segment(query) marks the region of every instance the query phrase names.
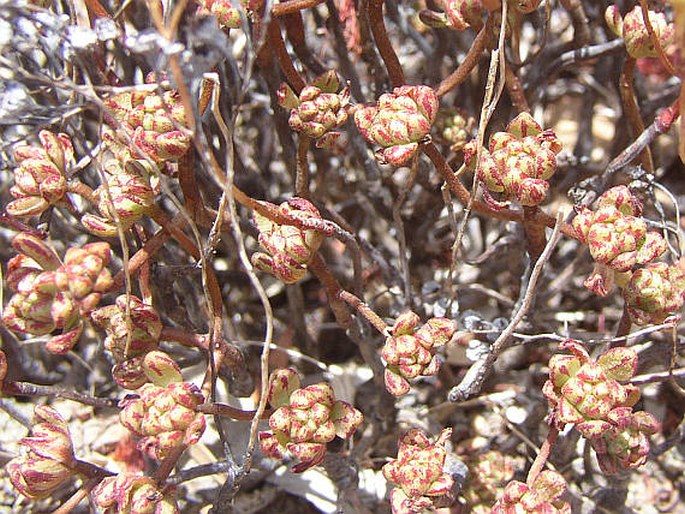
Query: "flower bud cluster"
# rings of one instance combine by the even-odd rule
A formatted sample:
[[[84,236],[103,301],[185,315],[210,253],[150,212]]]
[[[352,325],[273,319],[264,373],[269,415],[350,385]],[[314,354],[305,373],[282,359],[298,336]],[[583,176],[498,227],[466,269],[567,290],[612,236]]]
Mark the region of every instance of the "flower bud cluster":
[[[116,159],[109,159],[104,166],[105,175],[107,183],[100,186],[94,191],[94,197],[101,215],[85,214],[81,220],[85,228],[94,235],[101,237],[114,237],[118,234],[117,223],[121,226],[122,230],[127,230],[136,222],[153,208],[155,198],[158,192],[159,186],[155,167],[146,160],[138,160],[130,159],[123,161]]]
[[[462,494],[473,514],[489,514],[492,505],[503,491],[505,484],[513,478],[514,471],[511,458],[496,450],[492,450],[476,454],[469,466],[469,480]]]
[[[331,70],[319,76],[313,80],[312,84],[303,88],[298,97],[286,83],[282,84],[277,93],[280,105],[285,108],[291,109],[289,124],[293,130],[317,140],[317,147],[322,148],[329,147],[339,138],[340,133],[333,130],[340,127],[347,121],[348,115],[347,108],[349,104],[350,92],[348,87],[343,88],[339,93],[340,81],[336,73]]]
[[[61,416],[51,407],[37,404],[34,408],[34,413],[39,422],[32,427],[31,436],[20,440],[18,444],[26,449],[25,455],[12,459],[5,467],[10,480],[17,491],[28,498],[37,499],[47,497],[75,474],[73,470],[75,460],[71,438],[67,424]]]
[[[505,201],[516,201],[525,206],[535,206],[544,201],[549,185],[547,181],[556,171],[557,164],[556,155],[562,150],[562,144],[551,129],[543,130],[530,114],[525,112],[520,114],[510,122],[505,131],[496,133],[491,137],[489,148],[482,148],[479,164],[477,160],[477,143],[474,139],[464,146],[464,157],[466,166],[473,171],[478,173],[478,178],[485,187],[485,199],[493,209],[503,209],[504,204],[494,199],[490,193],[500,193]]]
[[[120,136],[121,143],[128,148],[130,138],[136,158],[151,159],[157,163],[161,163],[168,160],[175,160],[183,156],[190,147],[191,142],[189,137],[183,129],[187,124],[185,109],[179,94],[176,90],[165,91],[161,96],[155,91],[148,91],[138,90],[117,95],[104,101],[105,109],[122,125],[118,129],[125,132],[126,136]]]
[[[63,133],[55,134],[44,129],[38,134],[42,147],[23,145],[15,148],[13,153],[18,166],[14,171],[15,184],[10,190],[11,195],[16,199],[8,204],[6,208],[8,214],[21,217],[39,215],[52,206],[63,202],[67,189],[66,173],[74,158],[74,150],[69,136]]]
[[[285,283],[294,283],[305,277],[307,265],[314,256],[323,240],[323,234],[313,229],[306,229],[293,225],[281,225],[255,212],[254,219],[259,231],[259,243],[269,254],[258,252],[254,254],[251,259],[254,266],[263,271],[272,274]],[[322,219],[318,209],[306,199],[295,197],[281,204],[278,208],[280,212],[303,222]]]
[[[386,388],[392,395],[399,396],[407,393],[410,388],[410,381],[420,376],[431,376],[436,374],[440,364],[435,352],[437,347],[444,345],[451,339],[456,330],[455,322],[446,318],[431,318],[419,329],[420,317],[409,310],[398,317],[381,351],[381,355],[387,364],[384,376]]]
[[[241,22],[240,11],[238,7],[234,6],[231,0],[197,0],[197,3],[205,10],[216,17],[221,27],[236,29],[241,27]]]
[[[627,53],[636,59],[659,56],[644,21],[642,8],[638,4],[622,18],[619,8],[615,5],[610,5],[605,12],[605,19],[610,29],[618,36],[623,38]],[[668,23],[664,14],[649,10],[647,15],[662,48],[669,46],[673,41],[675,33],[674,23]]]
[[[560,499],[566,491],[566,482],[560,474],[551,470],[544,470],[537,476],[532,485],[528,485],[518,481],[511,481],[505,488],[503,495],[492,507],[491,514],[535,514],[539,513],[554,514],[571,514],[572,510],[569,503]]]
[[[206,422],[204,415],[194,409],[205,400],[198,387],[191,383],[183,381],[180,369],[168,355],[156,350],[146,353],[141,365],[150,383],[143,384],[135,394],[127,395],[120,403],[121,411],[120,420],[123,425],[141,438],[138,445],[139,449],[155,460],[161,461],[181,445],[189,445],[197,443],[205,430]]]
[[[382,147],[376,155],[380,163],[388,163],[398,166],[405,164],[417,151],[420,143],[425,141],[436,118],[438,110],[438,98],[434,90],[428,86],[421,85],[417,86],[403,86],[394,88],[392,93],[382,94],[375,106],[370,106],[357,110],[354,115],[355,123],[359,131],[367,141]]]
[[[454,110],[440,111],[436,123],[439,132],[439,136],[445,143],[449,144],[452,151],[458,151],[462,149],[471,136],[474,125],[474,118],[459,110],[453,109]]]
[[[390,500],[393,514],[408,514],[430,509],[434,506],[434,500],[450,493],[454,480],[444,469],[447,452],[445,445],[449,441],[452,431],[450,427],[442,430],[435,442],[431,442],[427,435],[422,430],[412,429],[402,436],[398,442],[398,456],[382,467],[382,472],[386,479],[397,487],[392,490]]]
[[[567,340],[559,348],[570,351],[572,355],[556,354],[549,361],[550,375],[543,387],[543,393],[554,410],[555,420],[561,427],[570,422],[590,442],[597,455],[599,464],[604,473],[612,474],[623,468],[636,468],[645,463],[649,452],[648,436],[659,430],[659,423],[653,416],[645,412],[633,412],[632,408],[640,398],[640,390],[633,385],[621,383],[631,379],[637,368],[637,355],[634,349],[621,347],[609,349],[596,360],[591,360],[585,348],[579,342]]]
[[[124,293],[116,299],[115,304],[101,308],[91,313],[91,320],[106,331],[105,348],[111,352],[116,362],[113,372],[114,379],[120,386],[129,389],[136,389],[143,385],[147,380],[142,364],[145,354],[157,349],[162,328],[161,320],[155,309],[135,296],[127,297]]]
[[[648,232],[645,220],[641,218],[642,206],[638,199],[631,193],[628,187],[623,185],[611,188],[600,197],[595,212],[586,207],[578,210],[577,215],[571,223],[580,241],[588,245],[591,255],[596,262],[619,272],[626,272],[638,265],[642,265],[653,261],[665,252],[666,244],[662,236],[656,231]]]
[[[94,503],[105,510],[105,514],[176,514],[180,512],[177,506],[173,488],[169,487],[160,488],[151,477],[122,472],[115,476],[105,478],[92,490],[91,495]]]
[[[106,266],[112,257],[108,243],[92,243],[79,248],[69,248],[62,263],[56,253],[43,241],[32,235],[20,233],[12,240],[12,246],[21,254],[12,258],[8,263],[7,284],[14,293],[2,315],[2,322],[8,329],[18,333],[40,336],[52,335],[46,344],[48,351],[59,354],[68,352],[77,342],[83,329],[85,316],[97,306],[103,293],[109,289],[112,283],[112,277]],[[61,333],[53,335],[56,330]]]
[[[301,462],[293,466],[293,471],[298,473],[321,463],[326,453],[326,445],[337,436],[343,439],[351,437],[363,420],[362,414],[349,403],[335,399],[332,387],[326,383],[320,383],[300,388],[300,380],[295,369],[283,369],[273,372],[270,380],[268,394],[269,404],[276,409],[269,419],[270,430],[259,433],[260,448],[267,457],[282,460],[290,453]]]
[[[640,325],[661,323],[668,317],[681,309],[685,300],[685,268],[682,260],[678,264],[670,266],[664,263],[652,263],[634,272],[624,289],[623,293],[629,315],[633,322]]]

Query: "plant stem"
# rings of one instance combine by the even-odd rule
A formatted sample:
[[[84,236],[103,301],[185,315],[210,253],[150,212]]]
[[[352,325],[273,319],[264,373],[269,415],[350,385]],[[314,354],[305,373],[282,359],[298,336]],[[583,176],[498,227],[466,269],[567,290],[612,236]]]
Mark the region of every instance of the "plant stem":
[[[359,298],[353,294],[342,289],[339,294],[340,298],[353,307],[375,328],[383,335],[387,335],[388,325],[365,303]]]
[[[436,89],[436,93],[440,98],[457,87],[466,80],[469,75],[479,62],[481,55],[485,49],[490,30],[490,25],[489,20],[478,33],[462,62],[454,72],[440,82]]]
[[[549,430],[547,436],[540,449],[529,471],[526,482],[528,486],[532,487],[533,484],[543,469],[548,459],[552,449],[559,435],[559,431],[554,420],[550,424]]]
[[[405,83],[404,73],[396,53],[388,36],[384,21],[383,12],[383,6],[384,0],[369,0],[368,13],[371,30],[379,53],[386,66],[392,87],[398,87]]]

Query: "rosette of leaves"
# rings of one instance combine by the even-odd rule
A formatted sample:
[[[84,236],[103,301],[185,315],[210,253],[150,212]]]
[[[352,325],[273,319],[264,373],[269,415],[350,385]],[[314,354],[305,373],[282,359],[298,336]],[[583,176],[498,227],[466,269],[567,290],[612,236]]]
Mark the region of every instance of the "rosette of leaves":
[[[657,57],[658,53],[651,38],[643,17],[643,11],[640,5],[636,6],[622,18],[619,8],[615,5],[610,5],[605,12],[605,19],[610,29],[618,36],[623,38],[627,53],[634,59]],[[668,23],[665,15],[648,9],[648,18],[661,47],[666,49],[672,42],[675,35],[675,27],[673,23]]]
[[[503,209],[508,201],[517,201],[524,206],[536,206],[543,202],[549,187],[547,180],[555,173],[557,165],[556,155],[563,149],[561,143],[551,129],[545,130],[526,112],[520,114],[509,123],[505,131],[495,133],[490,139],[489,148],[482,148],[479,164],[477,160],[477,143],[474,139],[464,146],[464,158],[467,168],[478,173],[478,178],[485,188],[484,199],[494,209]],[[502,201],[497,200],[492,193],[500,194]]]
[[[259,232],[259,241],[261,245],[269,254],[258,252],[252,255],[251,261],[258,269],[272,274],[287,284],[296,282],[305,277],[307,265],[314,256],[323,240],[323,236],[321,232],[296,225],[279,224],[255,212],[254,220]],[[303,222],[309,222],[323,219],[315,206],[305,199],[295,197],[281,204],[278,208],[280,212]]]
[[[123,231],[127,230],[145,215],[150,212],[154,205],[155,198],[158,192],[159,182],[156,176],[156,169],[147,160],[127,160],[123,164],[117,159],[109,159],[104,167],[107,184],[99,186],[93,193],[100,215],[86,214],[81,218],[81,222],[88,231],[97,236],[105,238],[118,236],[117,222]]]
[[[431,127],[435,121],[438,110],[438,98],[434,90],[428,86],[421,85],[417,86],[403,86],[394,88],[392,92],[381,95],[375,106],[367,106],[356,111],[354,115],[355,124],[362,135],[368,142],[383,147],[375,153],[380,163],[388,163],[398,166],[405,164],[417,151],[420,143],[427,140]]]
[[[362,414],[349,403],[335,399],[333,388],[328,383],[319,383],[302,388],[297,372],[292,369],[282,369],[272,373],[269,384],[268,397],[269,404],[276,409],[268,420],[271,430],[259,432],[260,448],[264,454],[271,458],[281,460],[291,454],[300,461],[292,469],[296,474],[321,463],[326,453],[326,445],[336,437],[347,439],[352,436],[363,420]]]
[[[91,318],[95,324],[104,329],[107,334],[104,344],[106,349],[111,352],[116,362],[112,372],[115,382],[126,389],[137,389],[148,380],[142,366],[144,355],[158,347],[162,326],[160,317],[152,305],[147,304],[137,297],[123,294],[116,298],[115,304],[103,307],[91,313]]]
[[[510,457],[497,450],[492,450],[476,454],[468,465],[469,471],[469,479],[462,494],[473,514],[489,514],[492,505],[502,493],[505,485],[514,477],[514,470]]]
[[[656,324],[663,322],[666,318],[681,310],[685,297],[685,272],[683,260],[677,264],[670,266],[664,263],[652,263],[641,269],[636,270],[631,277],[623,292],[628,314],[633,322],[639,325]]]
[[[349,87],[344,87],[340,92],[340,79],[334,71],[330,70],[314,79],[311,85],[305,86],[298,96],[287,83],[282,84],[277,93],[279,104],[283,107],[290,110],[289,124],[292,129],[316,140],[316,146],[320,148],[328,148],[342,135],[334,130],[340,127],[347,121],[348,115],[347,109],[349,104],[350,96]]]
[[[67,182],[66,173],[74,158],[74,150],[69,136],[62,133],[56,134],[43,129],[39,134],[39,139],[42,147],[23,145],[14,148],[13,154],[18,166],[13,170],[15,185],[10,189],[10,193],[15,199],[6,206],[7,213],[13,216],[24,217],[39,215],[52,206],[66,203]]]
[[[166,353],[156,350],[147,353],[143,359],[142,368],[149,381],[138,389],[136,394],[129,394],[120,403],[121,410],[120,420],[123,425],[141,438],[138,445],[139,449],[155,460],[161,461],[181,445],[191,445],[197,443],[205,430],[206,422],[204,415],[194,409],[205,400],[197,385],[184,381],[178,366]]]
[[[24,496],[33,499],[38,499],[47,497],[75,474],[74,467],[76,463],[70,434],[67,423],[52,407],[44,405],[36,405],[34,409],[34,413],[39,422],[31,427],[31,436],[19,440],[19,446],[25,450],[25,454],[9,461],[5,467],[10,480],[17,491]]]
[[[115,476],[105,478],[92,490],[91,497],[96,505],[104,509],[105,514],[179,514],[179,510],[176,501],[173,488],[169,486],[161,487],[150,477],[123,472]]]
[[[445,445],[449,441],[452,431],[449,427],[442,431],[433,443],[421,429],[413,429],[404,434],[398,442],[398,456],[382,467],[383,476],[391,483],[397,486],[391,491],[390,500],[393,514],[407,514],[419,512],[433,508],[436,500],[449,494],[454,483],[453,477],[444,471],[447,452]]]
[[[572,225],[580,241],[587,244],[592,257],[598,265],[593,273],[584,283],[587,288],[602,296],[607,294],[614,282],[624,287],[630,275],[620,275],[639,265],[643,265],[653,261],[666,251],[666,242],[657,231],[647,231],[646,221],[641,217],[642,205],[626,186],[616,186],[605,192],[599,199],[595,211],[585,207],[578,209]]]
[[[616,472],[620,465],[631,468],[640,466],[645,462],[649,449],[649,443],[646,436],[655,433],[660,425],[653,416],[645,412],[634,413],[632,409],[641,396],[638,387],[624,383],[632,378],[637,368],[637,354],[633,348],[620,347],[609,349],[595,360],[591,359],[585,349],[576,341],[569,340],[561,344],[560,349],[569,350],[573,355],[556,354],[549,361],[550,377],[543,387],[543,392],[554,412],[553,418],[560,428],[570,422],[589,441],[596,452],[602,470],[608,474]]]
[[[6,280],[8,286],[14,293],[2,314],[2,321],[6,328],[17,333],[39,336],[51,336],[46,343],[46,349],[53,353],[62,354],[68,352],[77,342],[83,330],[85,317],[97,306],[101,297],[112,285],[112,277],[106,266],[112,257],[108,243],[91,243],[79,248],[68,248],[63,263],[51,247],[33,235],[21,232],[12,240],[12,246],[21,254],[9,260]]]
[[[563,476],[553,470],[543,470],[535,479],[532,486],[518,481],[511,481],[505,488],[503,494],[492,507],[491,514],[523,514],[527,513],[534,514],[540,513],[551,514],[571,514],[571,508],[568,502],[562,500],[561,497],[565,494],[567,486]]]
[[[116,155],[121,152],[121,147],[130,148],[136,158],[150,159],[159,164],[169,160],[177,160],[187,152],[191,145],[191,141],[185,130],[187,123],[184,105],[177,90],[164,91],[161,96],[156,90],[137,90],[118,94],[104,101],[105,112],[118,122],[118,126],[112,122],[112,128],[118,132],[118,138],[108,140],[112,150]],[[147,82],[153,82],[153,77],[148,77]]]
[[[648,436],[657,433],[660,428],[659,422],[650,414],[643,411],[633,412],[631,408],[615,408],[606,416],[611,423],[611,428],[603,432],[601,436],[591,440],[592,446],[596,453],[600,468],[606,475],[612,475],[624,469],[633,469],[641,466],[646,462],[649,455],[650,447]]]
[[[410,388],[410,381],[418,377],[435,375],[439,369],[439,361],[436,355],[436,348],[445,344],[450,340],[456,330],[455,322],[446,318],[431,318],[419,329],[420,317],[409,310],[398,317],[381,351],[381,355],[387,364],[384,376],[386,389],[395,396],[400,396],[407,393]]]

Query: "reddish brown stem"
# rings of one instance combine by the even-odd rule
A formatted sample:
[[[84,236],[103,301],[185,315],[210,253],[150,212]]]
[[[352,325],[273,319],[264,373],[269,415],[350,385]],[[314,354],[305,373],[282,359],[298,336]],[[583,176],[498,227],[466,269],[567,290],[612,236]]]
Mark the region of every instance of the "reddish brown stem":
[[[523,206],[524,219],[523,226],[527,241],[527,249],[531,259],[534,263],[539,258],[547,243],[545,232],[545,226],[531,221],[535,219],[540,212],[540,206]]]
[[[40,396],[60,398],[69,400],[99,408],[116,408],[117,402],[114,400],[94,397],[61,387],[42,385],[24,382],[18,382],[6,380],[2,382],[2,393],[5,395],[28,396]]]
[[[162,484],[173,470],[177,464],[178,460],[188,446],[186,444],[182,444],[172,450],[170,454],[161,462],[159,467],[155,471],[152,477],[157,484]]]
[[[462,62],[454,72],[440,82],[436,89],[436,94],[441,97],[457,87],[466,80],[469,75],[479,62],[481,55],[485,49],[490,28],[489,20],[478,33]]]
[[[187,152],[178,162],[178,175],[179,185],[183,194],[184,202],[184,206],[193,221],[202,226],[211,226],[212,222],[212,217],[205,207],[196,179],[194,169],[194,152]]]
[[[298,196],[306,199],[310,199],[309,184],[309,170],[308,153],[310,146],[310,138],[304,135],[300,135],[297,153],[297,160],[295,184],[295,191]]]
[[[524,92],[522,84],[511,63],[507,60],[505,71],[505,81],[508,92],[513,105],[517,112],[530,112],[530,108]]]
[[[163,327],[160,337],[160,340],[177,342],[185,346],[199,348],[206,350],[208,350],[208,338],[206,335],[196,334],[180,329],[169,327]]]
[[[359,298],[353,294],[342,289],[339,294],[340,298],[353,307],[383,335],[385,335],[388,329],[388,325],[365,303]]]
[[[30,234],[41,239],[46,239],[47,234],[36,229],[3,212],[0,212],[0,225],[3,225],[13,230]]]
[[[403,71],[397,55],[393,48],[387,33],[384,21],[383,12],[383,0],[369,0],[368,14],[371,30],[380,55],[386,66],[392,87],[397,87],[403,85],[405,80]]]
[[[232,406],[220,403],[208,403],[199,405],[195,409],[196,411],[212,415],[229,418],[242,421],[251,421],[256,414],[256,411],[244,411]],[[265,410],[260,419],[268,419],[274,411],[272,410]]]
[[[125,280],[125,273],[127,272],[132,275],[136,273],[157,251],[159,251],[170,237],[170,233],[167,229],[163,228],[151,237],[129,260],[127,271],[122,270],[114,277],[112,286],[109,291],[115,291],[119,290],[123,287]],[[180,214],[171,220],[171,224],[182,224],[184,220]]]
[[[80,196],[92,205],[97,205],[97,200],[95,199],[93,189],[81,182],[77,180],[70,180],[67,185],[67,191],[70,193],[76,194]]]
[[[272,20],[268,27],[268,35],[272,50],[280,67],[288,82],[297,95],[307,85],[295,68],[291,58],[287,51],[282,35],[279,20]]]
[[[529,471],[526,481],[527,485],[532,486],[538,476],[543,469],[548,459],[555,442],[558,438],[559,432],[555,425],[554,420],[550,425],[549,431],[546,439],[543,443],[538,454]]]
[[[302,10],[314,7],[324,2],[324,0],[291,0],[286,2],[276,3],[271,10],[272,17],[280,17],[289,14],[298,12]]]
[[[644,132],[645,128],[639,109],[633,88],[634,76],[634,71],[636,64],[636,60],[631,57],[627,57],[619,80],[619,89],[625,114],[631,127],[633,137],[637,137]],[[639,159],[642,166],[649,172],[653,172],[653,162],[651,153],[649,146],[645,146],[643,150],[639,155]]]
[[[96,479],[91,479],[81,486],[72,496],[51,513],[54,514],[69,514],[75,508],[89,495],[92,490],[101,480],[101,477]]]
[[[72,470],[79,474],[91,479],[96,479],[100,480],[107,476],[113,476],[114,473],[94,464],[89,462],[83,461],[76,459],[71,467]]]

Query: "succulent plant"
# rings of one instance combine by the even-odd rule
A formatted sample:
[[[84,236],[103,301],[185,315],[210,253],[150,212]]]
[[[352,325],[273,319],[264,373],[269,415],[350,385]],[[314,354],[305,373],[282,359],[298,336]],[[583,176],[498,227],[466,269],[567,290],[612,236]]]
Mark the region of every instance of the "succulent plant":
[[[571,508],[568,503],[560,499],[566,491],[566,482],[560,474],[551,470],[544,470],[537,476],[532,485],[528,485],[518,481],[511,481],[505,488],[503,495],[492,507],[492,514],[533,514],[537,513],[556,514],[571,514]]]
[[[609,475],[623,468],[639,467],[645,462],[649,451],[648,435],[655,433],[659,427],[658,421],[650,414],[643,412],[633,412],[633,407],[640,399],[640,390],[633,385],[621,383],[631,379],[637,368],[637,354],[633,348],[618,347],[607,350],[595,360],[590,359],[589,354],[578,342],[568,340],[560,347],[570,351],[572,355],[556,354],[549,360],[550,377],[543,387],[543,393],[556,413],[555,421],[561,426],[570,423],[589,441],[596,452],[602,470]]]
[[[184,106],[177,91],[173,90],[166,91],[160,96],[157,91],[137,90],[116,95],[104,101],[105,110],[121,125],[111,127],[118,131],[118,140],[108,139],[111,146],[121,145],[129,148],[129,141],[134,144],[132,150],[134,158],[150,159],[157,163],[179,159],[190,149],[190,138],[183,129],[187,124]],[[120,153],[121,148],[111,148],[116,153]],[[149,76],[147,82],[155,82]]]
[[[105,348],[111,352],[116,362],[113,372],[114,379],[121,386],[128,389],[136,389],[148,381],[142,366],[143,356],[158,347],[162,326],[161,320],[155,309],[135,296],[128,297],[124,294],[117,297],[115,304],[103,307],[91,313],[91,320],[106,331]]]
[[[627,272],[639,265],[643,265],[653,261],[666,251],[666,242],[657,231],[647,231],[646,221],[641,217],[642,205],[626,186],[616,186],[605,192],[599,199],[595,212],[586,207],[579,208],[572,222],[573,227],[580,241],[587,244],[591,255],[598,264],[618,272]],[[596,269],[592,276],[585,283],[586,287],[601,295],[606,295],[616,275],[601,269]],[[625,278],[619,285],[624,285]]]
[[[118,235],[117,222],[121,225],[121,230],[127,230],[138,220],[151,211],[158,191],[158,180],[155,176],[156,172],[151,164],[144,160],[127,160],[123,165],[118,159],[111,159],[104,166],[107,183],[100,186],[93,192],[101,216],[86,213],[81,220],[85,228],[93,234],[103,238],[114,237]]]
[[[318,147],[329,147],[340,137],[340,133],[334,130],[340,127],[347,121],[348,115],[347,108],[349,104],[350,94],[348,87],[343,88],[339,93],[340,81],[336,73],[331,70],[315,78],[310,85],[304,87],[298,97],[286,83],[282,84],[278,92],[279,103],[285,108],[291,109],[289,124],[292,129],[316,140]]]
[[[138,475],[132,473],[122,472],[115,476],[105,478],[92,490],[91,497],[96,505],[104,509],[105,514],[176,514],[180,512],[176,503],[173,488],[168,486],[160,488],[154,480],[150,477]]]
[[[10,460],[5,467],[10,480],[17,491],[28,498],[37,499],[47,497],[75,474],[73,469],[75,462],[72,442],[67,423],[52,407],[44,405],[35,405],[34,413],[39,422],[32,427],[30,437],[25,437],[19,441],[19,445],[26,449],[25,455]]]
[[[676,313],[682,308],[685,297],[685,270],[682,263],[670,266],[664,263],[652,263],[641,269],[636,270],[632,275],[623,292],[628,312],[632,321],[639,325],[663,322],[667,317]]]
[[[417,86],[403,86],[394,88],[392,93],[382,94],[375,106],[370,106],[357,110],[354,115],[354,120],[359,131],[367,141],[382,147],[377,153],[377,159],[382,163],[388,163],[398,166],[405,164],[417,151],[420,143],[428,137],[431,127],[435,121],[438,110],[438,97],[432,88],[422,85]]]
[[[439,362],[435,353],[436,348],[445,344],[449,341],[456,330],[455,323],[447,318],[431,318],[419,329],[420,317],[409,310],[398,317],[381,351],[381,355],[387,364],[384,376],[386,388],[392,395],[399,396],[407,393],[410,388],[410,381],[420,376],[431,376],[436,374],[439,368]]]
[[[258,269],[272,274],[286,283],[294,283],[305,277],[306,267],[315,254],[323,240],[323,234],[313,229],[306,229],[293,225],[280,225],[255,212],[254,220],[259,231],[259,241],[261,245],[269,254],[258,252],[252,255],[252,262]],[[283,213],[304,221],[322,219],[320,213],[313,204],[303,198],[293,198],[281,204],[278,209]]]
[[[138,389],[137,394],[129,394],[120,403],[121,408],[120,419],[121,423],[132,432],[140,437],[139,448],[150,457],[158,461],[163,460],[177,448],[182,445],[191,445],[197,443],[205,430],[206,422],[204,415],[194,409],[205,400],[198,387],[191,383],[183,381],[180,370],[175,362],[166,353],[156,350],[146,353],[141,366],[150,382],[143,385]]]
[[[610,5],[605,12],[605,19],[609,27],[617,36],[622,37],[628,54],[635,59],[658,56],[657,52],[644,21],[641,5],[637,5],[622,18],[619,8],[615,5]],[[668,23],[664,14],[648,10],[648,16],[651,24],[662,48],[666,48],[673,40],[675,33],[674,23]]]
[[[448,428],[442,430],[435,442],[431,442],[428,436],[421,429],[413,429],[404,434],[398,442],[398,456],[382,467],[383,474],[388,481],[397,486],[392,490],[390,500],[393,514],[406,514],[423,511],[432,507],[436,498],[447,495],[451,490],[454,480],[444,469],[447,452],[445,445],[449,441],[452,431]]]
[[[21,254],[12,258],[8,264],[7,284],[14,293],[2,314],[2,322],[8,329],[18,333],[40,336],[51,335],[45,347],[51,352],[60,354],[68,352],[78,340],[83,329],[84,317],[98,305],[101,295],[112,285],[112,278],[106,267],[111,257],[111,251],[108,243],[91,243],[79,248],[68,248],[63,264],[54,251],[43,241],[32,235],[20,233],[12,240],[12,246]]]
[[[514,474],[512,459],[496,449],[477,453],[469,464],[469,479],[462,494],[473,514],[485,514],[489,513],[492,505],[502,493],[505,485],[513,478]]]
[[[74,159],[74,150],[69,136],[62,133],[56,134],[43,129],[38,135],[43,148],[25,145],[14,147],[14,157],[18,165],[14,172],[15,185],[9,191],[15,199],[6,206],[7,212],[11,215],[21,217],[39,215],[52,206],[65,202],[65,195],[67,191],[67,181],[66,174]]]
[[[549,185],[547,181],[555,172],[557,164],[556,156],[563,147],[552,130],[543,130],[530,114],[525,112],[520,114],[510,122],[505,131],[496,133],[491,137],[489,147],[481,149],[480,162],[477,163],[477,144],[475,140],[471,141],[464,146],[464,156],[466,167],[478,173],[478,178],[486,189],[484,193],[486,200],[493,209],[501,209],[506,205],[495,199],[491,193],[501,194],[503,201],[516,201],[525,206],[538,205],[544,201]]]
[[[273,372],[270,378],[268,396],[269,404],[276,409],[269,419],[270,431],[259,432],[260,447],[266,456],[281,460],[289,453],[295,456],[300,462],[293,467],[293,471],[299,473],[321,463],[326,453],[326,445],[337,436],[344,440],[351,437],[363,420],[362,414],[349,403],[335,399],[332,387],[326,383],[320,383],[300,388],[300,379],[294,369],[284,369]]]

